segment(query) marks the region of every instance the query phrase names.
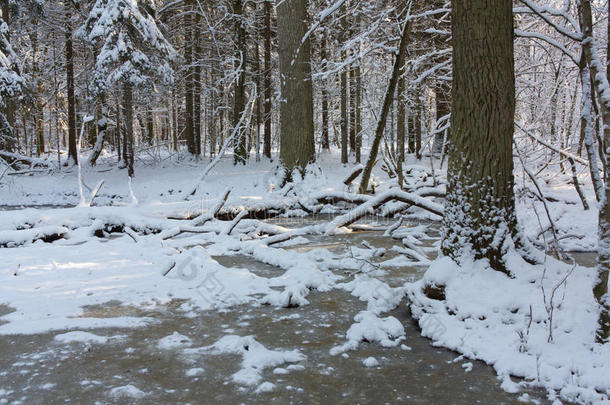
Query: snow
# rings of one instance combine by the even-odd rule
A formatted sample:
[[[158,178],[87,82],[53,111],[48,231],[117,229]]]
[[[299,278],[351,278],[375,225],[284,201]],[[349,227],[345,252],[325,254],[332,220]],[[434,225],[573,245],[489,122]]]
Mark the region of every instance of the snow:
[[[214,354],[219,354],[228,353],[242,355],[242,368],[233,375],[233,381],[238,384],[250,386],[257,385],[262,378],[262,373],[264,369],[274,367],[288,363],[296,363],[305,360],[305,356],[301,354],[298,350],[272,350],[268,349],[255,340],[253,336],[246,336],[226,335],[210,346],[196,349],[190,349],[187,353],[193,353],[210,351]],[[256,391],[263,392],[273,389],[273,384],[267,382],[259,386]]]
[[[198,368],[194,368],[188,369],[185,373],[185,375],[188,377],[194,377],[199,376],[203,374],[205,370],[203,368],[197,367]]]
[[[191,339],[177,332],[175,332],[159,340],[157,347],[162,350],[169,350],[178,348],[189,347],[192,343]]]
[[[212,168],[200,163],[169,163],[164,167],[138,166],[132,185],[119,169],[104,171],[104,155],[95,169],[83,166],[84,185],[105,181],[93,207],[33,208],[0,212],[0,255],[0,303],[11,310],[0,316],[0,335],[33,334],[57,331],[54,340],[60,343],[106,344],[113,337],[108,333],[93,334],[97,328],[142,328],[157,322],[153,316],[136,316],[137,310],[163,310],[170,302],[183,300],[179,307],[184,316],[197,317],[201,310],[236,310],[236,305],[269,305],[275,308],[307,306],[313,295],[337,289],[347,292],[362,302],[349,326],[337,334],[328,354],[343,355],[371,344],[398,350],[407,360],[410,354],[404,323],[386,312],[405,304],[405,293],[423,334],[436,344],[464,354],[463,372],[471,372],[474,359],[493,365],[504,389],[516,393],[528,385],[540,386],[564,400],[594,404],[608,399],[602,392],[610,390],[610,349],[593,343],[592,337],[598,311],[590,291],[596,275],[590,268],[576,267],[556,292],[553,303],[553,342],[548,344],[550,292],[573,267],[548,257],[545,265],[531,266],[514,254],[509,264],[514,279],[493,271],[483,261],[464,263],[460,268],[447,257],[428,262],[428,250],[419,243],[428,227],[427,223],[406,226],[388,234],[402,247],[349,246],[348,253],[335,253],[327,247],[309,249],[313,239],[352,232],[344,224],[349,215],[340,215],[327,222],[293,228],[294,237],[281,245],[268,244],[270,237],[258,237],[256,232],[282,233],[290,227],[243,218],[230,235],[226,233],[228,223],[208,216],[230,185],[230,193],[223,210],[237,212],[245,207],[270,206],[284,209],[302,201],[305,206],[342,214],[341,203],[331,206],[317,202],[321,193],[355,199],[341,182],[354,167],[336,165],[335,160],[320,160],[323,175],[307,176],[290,189],[279,190],[271,162],[250,163],[246,170],[233,166],[229,159],[219,159]],[[241,365],[230,381],[258,395],[279,388],[278,377],[308,367],[299,338],[288,347],[265,347],[256,336],[238,336],[228,324],[221,337],[216,336],[202,347],[192,347],[198,338],[190,331],[169,330],[151,342],[154,349],[190,355],[238,355]],[[540,183],[560,238],[561,249],[591,251],[597,247],[597,205],[584,213],[574,189],[560,177]],[[0,184],[0,205],[75,205],[80,201],[75,169],[42,176],[13,176]],[[396,191],[379,176],[377,196],[358,197],[365,203],[356,214],[368,213],[385,199],[396,196],[420,206],[411,208],[404,218],[438,218],[444,207],[431,196],[444,193],[443,172],[437,169],[437,180],[408,180],[410,187],[426,186],[417,192]],[[516,202],[524,234],[540,247],[545,247],[535,210],[543,212],[541,203],[527,194]],[[215,256],[243,255],[275,267],[263,277],[249,268],[221,266]],[[383,275],[414,265],[430,265],[422,280],[404,285],[387,283]],[[144,398],[147,394],[133,385],[108,388],[110,397]],[[447,302],[431,301],[421,293],[424,283],[446,287]],[[196,378],[214,372],[202,361],[184,368],[184,377]],[[196,176],[207,169],[206,177],[195,195],[184,201],[184,191],[192,190]],[[375,357],[363,360],[364,367],[384,367]],[[596,200],[590,183],[582,182],[589,202]],[[307,318],[306,312],[278,317],[285,320]],[[50,244],[40,239],[54,233],[62,237]],[[381,209],[389,212],[404,203],[387,203]],[[424,166],[405,165],[409,170],[425,172]],[[517,183],[517,190],[526,191],[525,180]],[[303,214],[303,210],[289,210],[284,215]],[[175,219],[199,215],[193,222]],[[366,261],[375,262],[381,269],[363,265]],[[543,229],[549,224],[545,216],[540,216]],[[523,377],[526,382],[516,382],[511,377]],[[112,233],[114,227],[127,231]],[[528,329],[531,305],[532,321]]]
[[[539,386],[559,392],[562,398],[572,401],[589,403],[607,401],[610,388],[610,347],[594,343],[598,310],[592,295],[592,288],[596,275],[594,269],[572,266],[549,257],[543,265],[528,265],[517,253],[511,252],[509,258],[508,267],[511,271],[512,278],[490,269],[485,259],[458,265],[449,258],[441,257],[434,262],[421,280],[406,286],[413,316],[418,319],[423,335],[433,340],[434,344],[456,350],[471,360],[481,360],[491,365],[503,379],[502,387],[509,392],[519,392],[520,385],[511,381],[510,376],[525,378],[525,385]],[[424,285],[444,286],[446,300],[438,301],[427,298],[423,292]]]
[[[56,335],[53,340],[63,343],[70,343],[74,342],[83,343],[92,343],[103,344],[107,342],[108,338],[104,336],[100,336],[89,332],[81,331],[73,331],[60,334]]]
[[[119,400],[117,399],[125,398],[140,399],[144,398],[147,394],[133,385],[129,384],[127,385],[113,388],[109,391],[109,395],[113,398]]]
[[[363,365],[368,368],[376,367],[379,366],[379,363],[377,359],[373,357],[369,357],[363,360]]]

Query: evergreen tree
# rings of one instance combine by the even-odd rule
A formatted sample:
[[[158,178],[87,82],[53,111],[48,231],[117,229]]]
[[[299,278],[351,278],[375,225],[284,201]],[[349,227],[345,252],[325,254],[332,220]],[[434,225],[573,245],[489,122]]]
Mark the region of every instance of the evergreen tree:
[[[175,50],[158,27],[152,2],[148,0],[97,0],[90,12],[80,33],[90,42],[101,45],[97,54],[93,79],[96,92],[102,93],[116,86],[122,87],[123,97],[123,115],[125,122],[125,133],[124,138],[126,162],[129,176],[133,176],[133,92],[134,88],[144,88],[151,89],[155,80],[160,79],[167,83],[173,82],[173,70],[169,63],[177,56]]]

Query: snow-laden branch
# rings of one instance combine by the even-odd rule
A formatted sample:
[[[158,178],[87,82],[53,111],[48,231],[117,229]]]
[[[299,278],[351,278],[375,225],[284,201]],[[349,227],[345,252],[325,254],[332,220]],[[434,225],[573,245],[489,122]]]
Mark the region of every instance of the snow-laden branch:
[[[539,6],[528,0],[519,0],[532,12],[542,19],[559,33],[575,41],[579,42],[582,40],[583,36],[579,29],[579,25],[576,21],[565,9],[561,10],[546,6]],[[570,24],[574,28],[574,32],[570,32],[567,28],[558,24],[551,19],[550,16],[559,16],[565,18]],[[522,9],[514,9],[513,12],[518,12]]]
[[[526,31],[515,29],[514,33],[516,37],[529,38],[539,39],[560,50],[573,61],[575,65],[579,64],[578,58],[563,45],[554,39],[541,33]]]

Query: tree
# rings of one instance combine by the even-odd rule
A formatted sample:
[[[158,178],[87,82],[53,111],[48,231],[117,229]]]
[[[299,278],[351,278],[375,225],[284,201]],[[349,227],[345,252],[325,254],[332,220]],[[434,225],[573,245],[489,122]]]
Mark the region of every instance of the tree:
[[[407,51],[407,46],[409,42],[410,20],[407,20],[404,24],[398,49],[395,59],[392,73],[384,99],[380,115],[378,120],[374,139],[371,148],[368,159],[362,174],[361,182],[359,188],[359,192],[363,194],[367,193],[371,174],[376,161],[380,145],[384,134],[387,118],[390,111],[398,81],[400,75],[401,61]]]
[[[594,295],[601,308],[597,338],[598,342],[606,342],[610,337],[610,307],[608,293],[608,286],[610,269],[610,159],[604,149],[604,157],[605,173],[603,194],[600,202],[599,221],[598,264],[598,279],[593,290]],[[601,61],[597,53],[593,33],[593,24],[590,0],[581,0],[579,6],[579,13],[582,35],[583,55],[591,70],[594,80],[594,86],[599,98],[604,124],[602,145],[610,145],[610,85],[603,69]]]
[[[76,108],[74,76],[74,64],[73,41],[72,12],[70,3],[66,1],[65,8],[65,30],[64,34],[65,40],[65,63],[67,90],[68,112],[68,158],[74,166],[78,163],[76,132]]]
[[[263,153],[267,158],[271,159],[271,132],[272,96],[272,71],[271,60],[272,46],[271,42],[272,36],[271,15],[272,11],[272,4],[271,0],[266,0],[264,3],[264,59],[264,102],[264,142]]]
[[[233,114],[233,127],[242,126],[237,129],[238,136],[234,143],[234,164],[240,163],[245,165],[247,152],[246,147],[246,133],[247,129],[243,124],[241,118],[246,106],[246,75],[247,53],[246,33],[243,8],[244,7],[243,0],[233,0],[233,10],[235,21],[235,30],[236,34],[235,49],[235,57],[234,61],[236,77],[234,93]]]
[[[160,30],[154,18],[153,4],[147,0],[138,1],[132,0],[97,0],[80,32],[88,41],[95,44],[101,43],[96,59],[94,77],[93,77],[95,88],[98,94],[117,86],[123,89],[123,115],[125,122],[124,150],[129,177],[133,177],[133,137],[133,90],[138,87],[151,89],[153,79],[160,78],[167,83],[173,82],[173,71],[168,62],[176,58],[176,52]]]
[[[449,151],[447,195],[443,225],[444,235],[442,246],[443,253],[459,262],[462,257],[486,258],[494,269],[507,272],[503,257],[512,239],[516,234],[512,145],[514,126],[515,98],[512,0],[501,0],[493,3],[486,0],[454,0],[452,12],[453,64],[452,98],[453,102],[451,121],[452,142]]]
[[[281,129],[280,158],[289,176],[295,168],[304,169],[306,165],[315,160],[314,130],[313,123],[313,91],[311,79],[310,54],[310,42],[309,37],[305,37],[307,30],[307,0],[280,0],[277,5],[279,49],[281,87],[280,125]]]
[[[11,151],[14,142],[13,135],[13,129],[11,120],[12,110],[12,105],[17,96],[22,92],[24,81],[21,75],[19,64],[17,62],[17,57],[9,41],[8,30],[8,26],[4,20],[0,17],[0,149]]]

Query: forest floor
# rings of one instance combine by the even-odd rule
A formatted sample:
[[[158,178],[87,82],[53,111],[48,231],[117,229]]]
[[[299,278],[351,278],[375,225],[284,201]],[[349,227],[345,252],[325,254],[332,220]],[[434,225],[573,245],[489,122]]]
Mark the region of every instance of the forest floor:
[[[0,329],[0,403],[107,402],[188,403],[207,398],[229,402],[358,402],[483,403],[544,402],[560,399],[586,403],[607,400],[610,383],[610,352],[588,338],[595,316],[590,289],[595,274],[589,267],[574,266],[549,258],[543,266],[527,266],[514,257],[515,280],[501,280],[478,262],[462,273],[444,259],[437,259],[440,217],[422,208],[399,206],[404,203],[388,201],[379,210],[342,201],[322,202],[322,196],[351,196],[357,185],[347,186],[342,182],[353,170],[353,165],[341,166],[336,155],[327,155],[303,178],[282,189],[272,162],[253,162],[242,168],[224,158],[203,181],[198,193],[185,199],[209,161],[138,161],[131,192],[126,174],[107,158],[94,168],[83,168],[85,201],[101,179],[105,181],[92,206],[76,206],[81,202],[76,168],[37,174],[4,176],[0,184]],[[557,175],[542,187],[560,247],[586,266],[593,264],[591,251],[596,250],[596,207],[584,212],[574,189]],[[518,216],[526,236],[543,248],[551,238],[543,205],[519,177]],[[444,171],[425,162],[411,161],[405,166],[411,186],[443,189]],[[447,301],[430,302],[420,293],[423,277],[447,283]],[[373,177],[380,196],[397,183],[377,168]],[[331,227],[346,213],[360,209],[368,212],[355,225]],[[211,217],[193,231],[192,223],[221,205],[220,217]],[[281,213],[272,219],[239,216],[241,211]],[[401,208],[402,223],[383,215]],[[293,236],[272,245],[264,242],[291,232]],[[589,202],[595,201],[590,186],[584,185]],[[555,341],[547,344],[548,330],[555,331]],[[556,293],[549,307],[550,291]],[[221,201],[227,187],[231,193]]]

